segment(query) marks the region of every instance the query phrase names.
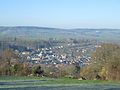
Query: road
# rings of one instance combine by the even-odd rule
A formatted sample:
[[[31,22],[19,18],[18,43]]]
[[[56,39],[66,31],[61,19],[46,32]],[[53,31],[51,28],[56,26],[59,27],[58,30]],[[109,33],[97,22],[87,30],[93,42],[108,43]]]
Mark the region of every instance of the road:
[[[17,88],[0,88],[0,90],[120,90],[120,85],[76,85],[78,86],[74,85],[72,86],[41,86],[31,87]]]

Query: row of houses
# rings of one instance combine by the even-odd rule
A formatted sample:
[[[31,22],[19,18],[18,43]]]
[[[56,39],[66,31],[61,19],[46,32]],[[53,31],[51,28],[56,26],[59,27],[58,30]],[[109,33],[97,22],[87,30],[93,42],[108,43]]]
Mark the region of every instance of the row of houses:
[[[16,54],[17,52],[21,58],[22,61],[26,61],[34,64],[46,64],[44,65],[53,64],[55,65],[60,64],[73,64],[77,63],[81,66],[83,66],[87,64],[90,64],[88,63],[91,58],[90,56],[90,52],[94,51],[97,48],[95,47],[100,47],[100,45],[94,45],[82,46],[76,45],[76,47],[74,43],[74,45],[67,44],[69,45],[63,46],[57,46],[46,48],[39,48],[35,50],[30,50],[28,49],[27,51],[23,51],[21,52],[17,50],[15,50]]]

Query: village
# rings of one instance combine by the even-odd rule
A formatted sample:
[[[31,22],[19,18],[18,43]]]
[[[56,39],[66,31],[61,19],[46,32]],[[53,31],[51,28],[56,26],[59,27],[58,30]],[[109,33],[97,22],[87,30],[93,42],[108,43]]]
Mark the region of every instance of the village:
[[[82,44],[78,43],[74,44],[76,43],[68,43],[66,44],[49,47],[42,48],[30,49],[30,47],[26,47],[28,48],[22,51],[20,51],[16,49],[13,51],[19,55],[21,62],[28,62],[32,64],[37,64],[52,65],[57,65],[55,66],[59,65],[64,64],[64,65],[77,64],[81,67],[82,67],[89,64],[89,60],[91,59],[91,53],[98,47],[100,47],[100,45],[95,43],[92,44],[90,43],[87,45]]]

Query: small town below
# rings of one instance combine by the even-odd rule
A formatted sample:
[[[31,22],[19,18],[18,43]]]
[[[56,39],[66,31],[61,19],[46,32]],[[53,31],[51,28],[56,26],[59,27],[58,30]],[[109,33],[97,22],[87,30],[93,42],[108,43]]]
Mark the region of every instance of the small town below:
[[[111,84],[115,84],[114,88],[115,87],[119,88],[120,74],[120,57],[119,55],[120,51],[120,47],[119,38],[117,41],[116,37],[119,35],[117,33],[115,37],[111,39],[110,40],[107,36],[106,39],[102,38],[102,35],[107,32],[107,34],[111,34],[114,32],[118,32],[118,30],[108,30],[108,29],[101,32],[100,30],[94,30],[93,28],[93,32],[89,31],[89,29],[85,31],[80,29],[79,33],[84,36],[80,37],[74,37],[75,38],[68,37],[66,38],[64,35],[68,36],[69,34],[73,37],[74,33],[69,33],[72,31],[66,31],[63,33],[64,29],[62,32],[57,32],[57,29],[52,29],[56,31],[55,33],[57,37],[56,38],[50,37],[53,33],[49,33],[51,30],[51,28],[29,27],[0,27],[1,32],[2,30],[0,41],[0,88],[4,90],[6,85],[9,89],[16,88],[14,87],[19,88],[19,87],[23,88],[27,87],[27,89],[32,88],[37,90],[37,86],[41,87],[42,89],[41,85],[46,87],[43,89],[47,89],[46,85],[50,86],[50,88],[52,88],[56,85],[58,85],[55,90],[60,87],[65,86],[62,88],[70,88],[67,86],[76,85],[78,86],[74,86],[70,89],[79,88],[80,88],[79,85],[84,84],[84,85],[88,83],[93,85],[95,84],[99,85],[101,84],[105,84],[103,88],[111,88]],[[37,35],[37,36],[31,37],[31,33],[33,30],[37,30],[36,33],[32,33]],[[14,33],[19,36],[9,36],[8,37],[9,33]],[[26,32],[30,32],[27,35],[21,34]],[[97,87],[93,86],[88,88],[100,88],[101,87]],[[41,33],[42,33],[45,35],[43,40]],[[41,35],[38,37],[37,32]],[[89,38],[85,38],[86,35],[89,35],[86,37],[91,37]],[[46,34],[50,35],[47,38],[46,35]],[[22,38],[25,36],[27,38]],[[20,30],[24,30],[22,32]],[[60,36],[63,35],[63,37]],[[90,36],[93,35],[93,37]],[[82,87],[85,88],[85,86]],[[34,85],[32,84],[35,83]],[[105,85],[107,84],[108,86]]]
[[[120,0],[0,0],[0,90],[120,90]]]
[[[52,76],[54,73],[58,74],[59,71],[55,72],[55,70],[53,69],[59,69],[57,70],[64,69],[62,70],[66,69],[66,71],[61,71],[62,73],[66,73],[67,76],[67,66],[70,70],[68,76],[69,76],[73,77],[74,71],[74,70],[77,66],[79,69],[87,65],[89,65],[89,62],[91,58],[91,53],[95,51],[97,49],[95,48],[101,47],[101,43],[95,40],[78,40],[74,39],[62,40],[57,40],[49,39],[48,41],[42,40],[38,42],[31,43],[28,45],[29,41],[25,46],[25,42],[23,45],[19,45],[20,41],[15,38],[14,41],[8,41],[10,42],[1,41],[1,54],[6,53],[10,54],[13,53],[18,56],[18,60],[17,61],[15,57],[13,60],[10,60],[10,66],[13,66],[13,68],[16,61],[20,63],[27,64],[28,69],[30,69],[34,67],[35,66],[41,66],[42,69],[50,69],[51,67],[51,70],[49,70],[49,74],[51,74],[52,77],[54,77],[54,75]],[[13,58],[9,56],[8,54],[8,59],[9,58]],[[5,59],[3,58],[6,58],[2,56],[1,58]],[[60,77],[58,76],[57,76],[55,74],[55,77]],[[29,74],[32,75],[32,74],[33,73]],[[2,75],[2,72],[1,73]]]

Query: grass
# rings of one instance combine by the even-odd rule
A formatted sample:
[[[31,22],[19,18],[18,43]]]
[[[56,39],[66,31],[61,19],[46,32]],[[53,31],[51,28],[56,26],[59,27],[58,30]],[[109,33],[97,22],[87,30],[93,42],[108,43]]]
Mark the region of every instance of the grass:
[[[24,87],[28,87],[43,86],[64,86],[79,85],[84,85],[82,84],[87,85],[92,85],[90,84],[95,85],[99,85],[97,84],[101,85],[99,84],[104,85],[119,85],[120,83],[115,81],[111,81],[95,80],[81,80],[75,79],[65,78],[61,78],[57,79],[44,77],[32,77],[34,76],[26,77],[28,76],[20,77],[22,76],[18,77],[19,76],[15,77],[11,76],[6,77],[2,76],[4,77],[0,77],[0,82],[3,83],[13,83],[10,85],[5,84],[7,85],[0,85],[0,88],[9,88]]]
[[[34,80],[45,79],[43,78],[33,76],[27,77],[29,76],[0,76],[0,81],[14,81],[18,80],[16,81],[21,80]]]

